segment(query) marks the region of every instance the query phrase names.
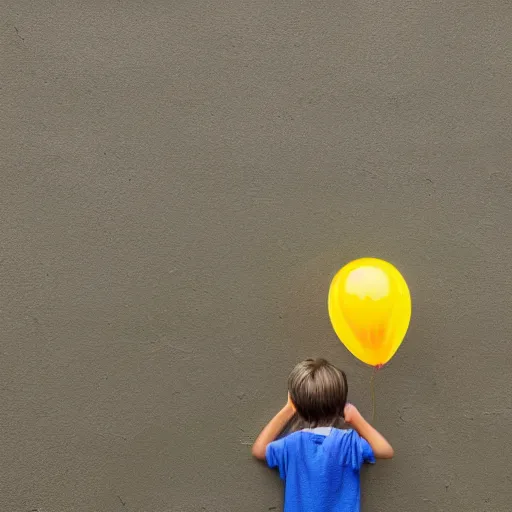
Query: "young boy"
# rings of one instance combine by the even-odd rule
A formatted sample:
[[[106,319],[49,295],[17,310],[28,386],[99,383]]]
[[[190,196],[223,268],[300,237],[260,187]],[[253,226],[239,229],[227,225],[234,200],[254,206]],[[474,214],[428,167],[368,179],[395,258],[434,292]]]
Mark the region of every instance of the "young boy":
[[[390,459],[394,454],[392,446],[362,416],[354,406],[346,402],[348,387],[345,373],[323,359],[306,359],[293,369],[288,380],[288,403],[265,427],[254,443],[252,453],[256,458],[267,461],[269,468],[277,467],[281,478],[285,483],[284,512],[360,512],[360,468],[364,462],[375,463],[375,458]],[[285,426],[296,413],[308,427],[275,441]],[[341,430],[334,427],[342,416],[353,429]]]

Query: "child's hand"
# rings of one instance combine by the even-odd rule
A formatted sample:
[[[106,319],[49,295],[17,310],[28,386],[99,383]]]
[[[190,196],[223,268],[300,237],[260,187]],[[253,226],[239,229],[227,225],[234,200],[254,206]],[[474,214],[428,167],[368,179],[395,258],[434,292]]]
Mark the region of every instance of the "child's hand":
[[[347,402],[344,409],[344,416],[345,422],[349,424],[353,424],[355,423],[362,417],[360,413],[357,409],[353,404]]]

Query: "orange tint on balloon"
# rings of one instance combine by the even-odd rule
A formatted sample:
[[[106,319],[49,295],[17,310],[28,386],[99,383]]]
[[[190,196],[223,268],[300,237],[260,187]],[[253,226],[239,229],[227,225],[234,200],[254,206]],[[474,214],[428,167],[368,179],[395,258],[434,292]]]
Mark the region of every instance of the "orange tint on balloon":
[[[396,268],[385,261],[371,258],[364,258],[350,263],[341,269],[334,278],[330,286],[328,302],[329,314],[335,332],[351,353],[364,362],[373,366],[383,365],[389,361],[398,349],[407,331],[411,314],[411,304],[410,295],[406,282]]]

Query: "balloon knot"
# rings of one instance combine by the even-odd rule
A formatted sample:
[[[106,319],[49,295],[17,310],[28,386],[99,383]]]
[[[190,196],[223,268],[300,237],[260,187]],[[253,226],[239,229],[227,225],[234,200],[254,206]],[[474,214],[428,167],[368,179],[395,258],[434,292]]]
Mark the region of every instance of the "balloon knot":
[[[384,366],[384,364],[377,364],[375,367],[376,371],[381,370]]]

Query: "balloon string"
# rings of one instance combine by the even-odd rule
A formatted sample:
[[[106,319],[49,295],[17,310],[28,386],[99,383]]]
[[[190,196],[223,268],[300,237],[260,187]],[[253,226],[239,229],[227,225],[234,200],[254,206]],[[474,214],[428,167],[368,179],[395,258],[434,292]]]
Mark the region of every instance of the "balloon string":
[[[372,373],[370,380],[370,387],[372,403],[372,422],[373,424],[375,420],[376,408],[375,384],[375,377],[377,372],[381,369],[383,365],[376,365]]]

